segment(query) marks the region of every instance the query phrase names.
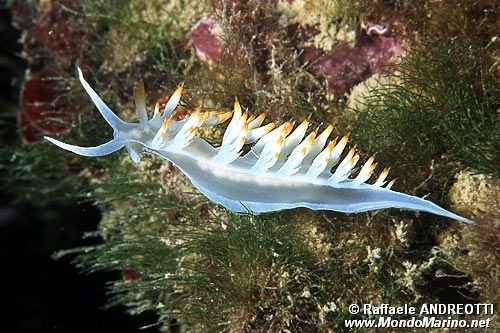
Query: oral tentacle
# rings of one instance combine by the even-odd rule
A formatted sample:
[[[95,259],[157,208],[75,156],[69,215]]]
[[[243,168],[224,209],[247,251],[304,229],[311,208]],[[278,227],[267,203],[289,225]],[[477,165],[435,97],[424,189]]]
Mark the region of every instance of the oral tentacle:
[[[68,144],[52,138],[47,136],[44,136],[45,139],[59,147],[63,149],[74,153],[83,156],[89,157],[93,157],[104,156],[112,153],[117,151],[125,146],[125,142],[121,140],[114,139],[108,142],[95,147],[82,147]]]

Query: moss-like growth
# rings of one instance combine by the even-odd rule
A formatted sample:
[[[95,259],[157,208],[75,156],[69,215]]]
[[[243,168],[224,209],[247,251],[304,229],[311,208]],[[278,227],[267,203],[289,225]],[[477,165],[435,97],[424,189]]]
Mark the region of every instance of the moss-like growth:
[[[477,172],[499,176],[500,124],[496,111],[499,102],[498,95],[486,70],[479,49],[457,40],[451,40],[447,43],[426,45],[412,51],[403,62],[397,75],[397,83],[385,83],[371,93],[365,100],[367,112],[360,114],[359,120],[355,125],[354,136],[364,150],[379,152],[383,159],[395,164],[422,165],[444,153],[451,155],[451,160],[458,161],[461,168],[469,168]]]
[[[432,299],[421,294],[418,290],[421,284],[410,263],[401,261],[408,249],[405,227],[400,225],[394,229],[393,237],[382,237],[378,240],[368,239],[360,232],[345,238],[339,229],[335,237],[341,237],[344,241],[333,241],[315,232],[309,234],[303,218],[291,219],[286,214],[261,216],[231,215],[224,221],[214,217],[205,219],[202,226],[192,227],[192,221],[177,226],[174,233],[165,222],[155,221],[156,226],[163,225],[166,229],[143,225],[132,231],[130,222],[137,224],[140,220],[123,219],[117,233],[103,245],[88,250],[76,260],[79,265],[89,271],[118,269],[124,272],[123,280],[116,281],[110,289],[115,295],[110,304],[126,304],[132,314],[155,309],[161,318],[160,324],[167,325],[173,318],[184,327],[203,331],[220,330],[292,330],[309,331],[342,329],[343,319],[351,317],[346,310],[349,304],[359,302],[363,303],[418,304]],[[330,244],[322,256],[317,253],[318,243]],[[134,279],[127,278],[125,271],[135,271]]]
[[[29,202],[36,206],[43,206],[50,202],[62,200],[75,197],[70,195],[78,183],[76,179],[70,173],[65,163],[64,158],[65,154],[56,153],[49,147],[39,144],[20,147],[18,146],[8,146],[0,148],[0,176],[2,183],[2,190],[8,192],[13,192],[18,200]]]

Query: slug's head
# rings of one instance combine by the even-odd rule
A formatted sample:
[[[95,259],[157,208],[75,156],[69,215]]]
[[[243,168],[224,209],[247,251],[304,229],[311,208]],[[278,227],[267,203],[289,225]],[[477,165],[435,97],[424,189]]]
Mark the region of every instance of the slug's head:
[[[92,157],[108,155],[124,147],[126,147],[132,160],[136,163],[140,161],[139,154],[146,148],[151,147],[154,149],[155,139],[160,136],[163,138],[165,130],[161,136],[162,129],[165,129],[165,124],[171,122],[171,116],[179,101],[183,88],[182,84],[160,110],[158,103],[152,118],[148,120],[145,101],[144,84],[141,82],[134,91],[134,96],[136,107],[136,111],[139,117],[140,123],[131,123],[125,122],[116,115],[102,100],[87,82],[86,82],[79,67],[78,70],[78,76],[81,83],[85,90],[92,100],[107,123],[113,128],[113,139],[106,143],[95,147],[81,147],[67,144],[52,138],[45,136],[47,140],[63,149],[70,151],[79,155]]]

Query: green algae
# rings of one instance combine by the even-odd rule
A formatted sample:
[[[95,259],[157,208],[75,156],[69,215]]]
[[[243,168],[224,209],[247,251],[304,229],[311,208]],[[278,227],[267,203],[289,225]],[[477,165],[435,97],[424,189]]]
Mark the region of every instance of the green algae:
[[[450,159],[458,161],[461,168],[469,168],[477,172],[496,176],[500,175],[498,150],[500,152],[500,123],[495,109],[498,104],[498,92],[487,74],[481,57],[480,50],[458,40],[452,40],[448,43],[425,45],[411,52],[404,60],[396,74],[397,78],[396,82],[383,83],[371,92],[364,102],[366,111],[360,114],[358,120],[354,125],[353,136],[364,150],[378,152],[387,160],[395,164],[420,165],[438,157],[444,153],[451,155]]]

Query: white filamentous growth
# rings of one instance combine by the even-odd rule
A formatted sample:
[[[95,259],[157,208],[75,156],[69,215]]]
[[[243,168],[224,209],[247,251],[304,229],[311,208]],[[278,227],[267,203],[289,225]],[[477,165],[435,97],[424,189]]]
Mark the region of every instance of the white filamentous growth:
[[[104,118],[113,129],[113,140],[96,147],[82,147],[70,145],[46,136],[48,141],[64,149],[83,156],[104,156],[125,147],[134,162],[140,162],[140,152],[149,152],[171,161],[189,178],[194,186],[211,200],[234,212],[247,212],[260,213],[302,207],[318,210],[328,210],[350,213],[387,208],[399,208],[423,211],[455,219],[468,223],[472,221],[444,209],[429,201],[391,190],[393,181],[387,183],[388,168],[383,170],[373,184],[365,183],[372,177],[376,165],[372,156],[362,167],[356,176],[351,175],[360,157],[354,147],[342,158],[340,158],[349,138],[327,141],[333,127],[329,126],[319,134],[315,130],[307,134],[309,122],[305,121],[294,129],[294,123],[290,122],[277,126],[273,123],[262,125],[266,114],[255,117],[242,112],[239,102],[235,101],[234,112],[201,112],[198,108],[187,118],[180,120],[173,119],[173,113],[180,99],[183,87],[179,86],[161,112],[157,104],[152,119],[147,118],[143,86],[139,85],[134,94],[139,123],[128,123],[121,120],[100,98],[84,79],[81,70],[78,68],[79,80]],[[226,121],[231,116],[231,120],[224,134],[221,146],[216,148],[196,135],[200,127],[217,125]],[[243,145],[254,143],[250,151],[241,157]]]

